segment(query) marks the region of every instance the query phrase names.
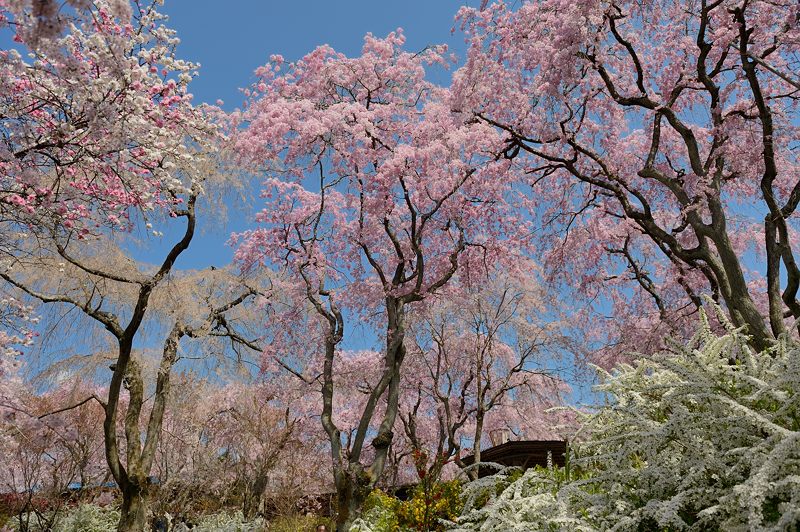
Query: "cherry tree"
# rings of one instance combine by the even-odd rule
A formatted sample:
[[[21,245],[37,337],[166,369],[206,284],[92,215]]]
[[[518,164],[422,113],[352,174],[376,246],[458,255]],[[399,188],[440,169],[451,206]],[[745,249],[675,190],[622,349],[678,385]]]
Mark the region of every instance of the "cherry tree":
[[[504,260],[510,257],[505,241],[523,245],[527,226],[510,212],[518,194],[510,186],[510,162],[496,156],[502,136],[494,127],[475,120],[470,113],[453,112],[449,91],[425,80],[427,65],[446,63],[443,47],[433,47],[417,53],[402,51],[404,36],[398,31],[383,39],[367,35],[361,56],[351,59],[323,45],[294,64],[286,65],[279,56],[257,71],[258,81],[250,90],[246,109],[233,115],[233,149],[242,165],[266,175],[263,194],[268,206],[256,217],[261,226],[239,236],[238,258],[247,266],[261,261],[281,267],[295,283],[295,291],[313,307],[320,331],[315,338],[324,357],[322,376],[322,423],[330,441],[338,503],[338,530],[346,530],[383,470],[392,439],[400,392],[401,370],[406,355],[405,328],[407,308],[447,285],[460,268],[472,268],[477,276],[484,260]],[[349,316],[371,318],[385,342],[380,359],[380,376],[372,382],[349,449],[342,446],[342,432],[332,416],[335,397],[334,364]],[[364,454],[367,437],[375,453],[367,461]],[[385,406],[376,416],[379,403]]]
[[[24,349],[33,345],[36,334],[34,328],[39,319],[34,313],[34,309],[9,293],[0,292],[0,412],[16,405],[24,387],[19,373],[20,359]]]
[[[37,527],[45,529],[51,528],[63,503],[60,499],[60,495],[76,477],[76,464],[66,451],[63,431],[43,422],[30,412],[22,409],[16,409],[5,415],[0,427],[3,441],[0,462],[0,484],[8,498],[9,510],[21,530]],[[27,399],[31,403],[36,400],[32,393]]]
[[[0,194],[0,278],[26,296],[60,309],[75,309],[112,338],[115,345],[111,378],[105,399],[95,394],[83,401],[97,400],[106,412],[103,425],[107,466],[124,495],[119,530],[143,530],[146,511],[147,482],[161,430],[172,368],[181,357],[182,345],[194,339],[216,340],[216,325],[231,322],[257,291],[226,270],[174,273],[174,265],[194,239],[203,192],[221,184],[212,158],[217,131],[211,122],[213,111],[193,107],[188,87],[197,67],[175,57],[176,34],[164,26],[158,3],[96,2],[62,11],[39,13],[45,3],[1,3],[3,25],[32,58],[30,64],[14,49],[0,52],[4,98],[0,106],[0,166],[2,170]],[[162,325],[161,338],[151,340],[162,344],[158,369],[150,385],[134,343],[143,341],[143,325],[149,318]],[[173,244],[149,242],[162,257],[155,265],[135,260],[134,229],[154,239],[182,222]],[[141,413],[150,389],[155,395],[145,422]],[[51,32],[42,27],[43,19],[59,22]],[[123,388],[127,392],[126,407],[122,413]]]
[[[289,450],[297,451],[299,442],[298,425],[300,420],[290,407],[283,408],[284,401],[262,386],[239,383],[220,389],[216,395],[221,400],[217,402],[215,415],[209,419],[207,434],[214,435],[210,442],[227,469],[225,477],[228,483],[227,490],[238,495],[242,502],[244,516],[252,519],[257,513],[264,514],[268,488],[277,492],[277,477],[281,476],[279,469],[289,463],[284,461]]]
[[[98,429],[102,424],[105,413],[96,401],[87,401],[74,408],[66,408],[82,401],[87,397],[104,395],[105,390],[89,383],[65,381],[39,395],[36,401],[36,415],[49,429],[63,433],[61,443],[72,464],[74,472],[71,480],[82,489],[96,486],[108,479],[109,473],[105,463],[103,434]]]
[[[97,429],[102,423],[103,411],[97,404],[85,401],[78,407],[64,409],[61,405],[74,403],[91,391],[78,382],[59,386],[44,393],[35,393],[34,388],[23,384],[14,396],[15,403],[3,403],[0,424],[0,485],[9,497],[20,529],[52,527],[66,501],[63,495],[76,483],[83,488],[101,482],[107,473],[103,453],[103,436]]]
[[[521,280],[495,272],[488,281],[473,285],[463,282],[438,295],[430,306],[414,315],[409,324],[413,370],[406,375],[400,413],[403,430],[414,452],[415,467],[422,478],[438,478],[447,463],[455,463],[462,467],[462,440],[469,443],[475,464],[480,462],[481,450],[493,430],[510,430],[520,436],[535,429],[537,436],[555,434],[554,424],[560,420],[545,413],[548,409],[561,404],[561,394],[568,389],[559,376],[564,363],[562,351],[568,346],[557,309],[545,307],[546,293],[529,274]],[[514,412],[526,412],[525,420]],[[472,470],[469,477],[477,476],[477,470]]]
[[[271,378],[266,382],[243,380],[228,382],[214,382],[189,374],[177,376],[182,383],[171,388],[164,424],[164,434],[159,443],[153,473],[159,480],[158,514],[169,513],[176,517],[190,513],[195,505],[211,502],[242,505],[243,514],[249,519],[266,514],[272,504],[294,506],[304,490],[311,490],[315,484],[310,477],[295,466],[301,462],[305,467],[315,444],[307,440],[305,426],[314,425],[316,433],[322,432],[295,405],[296,394]]]
[[[0,157],[3,173],[0,200],[2,217],[29,224],[43,223],[47,218],[83,237],[101,226],[123,229],[130,227],[131,207],[144,214],[183,203],[177,194],[189,192],[199,185],[183,167],[191,165],[196,151],[187,136],[197,141],[214,133],[202,113],[191,105],[192,95],[186,90],[196,66],[176,58],[173,49],[177,41],[173,32],[161,24],[162,16],[156,11],[157,3],[136,3],[134,14],[128,2],[95,2],[92,9],[52,14],[71,30],[66,34],[41,32],[42,14],[36,12],[45,2],[34,2],[30,12],[25,2],[3,3],[0,19],[25,52],[33,55],[30,63],[14,48],[0,52],[3,94]]]
[[[800,32],[796,2],[737,0],[685,2],[572,1],[546,0],[525,2],[516,9],[504,3],[483,3],[482,9],[463,8],[459,15],[471,46],[466,64],[455,76],[453,90],[459,101],[457,108],[494,127],[505,137],[504,155],[526,164],[535,193],[531,208],[551,239],[545,265],[590,300],[606,293],[605,308],[618,318],[619,327],[605,327],[610,341],[622,342],[619,351],[664,335],[666,323],[677,333],[701,304],[700,294],[709,293],[726,307],[735,326],[746,326],[755,348],[763,348],[800,316],[797,298],[800,276],[795,256],[796,227],[794,216],[800,194],[797,172],[797,105],[800,80],[796,75]]]

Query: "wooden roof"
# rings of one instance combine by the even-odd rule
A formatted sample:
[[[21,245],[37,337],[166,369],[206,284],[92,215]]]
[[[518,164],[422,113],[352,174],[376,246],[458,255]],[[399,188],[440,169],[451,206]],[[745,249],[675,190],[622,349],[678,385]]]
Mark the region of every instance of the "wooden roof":
[[[481,451],[481,462],[492,462],[507,466],[517,466],[525,469],[539,465],[546,468],[547,464],[548,451],[550,453],[553,465],[564,467],[567,448],[567,442],[558,440],[526,440],[521,441],[511,441]],[[494,469],[481,467],[478,475],[482,477],[495,473]],[[470,455],[462,459],[464,464],[471,465],[474,461],[474,456]]]

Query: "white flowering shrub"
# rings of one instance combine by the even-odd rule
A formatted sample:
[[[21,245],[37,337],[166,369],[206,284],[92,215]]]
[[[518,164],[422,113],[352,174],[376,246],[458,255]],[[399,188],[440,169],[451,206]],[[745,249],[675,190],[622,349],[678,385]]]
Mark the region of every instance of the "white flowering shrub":
[[[40,525],[34,516],[25,520],[30,532],[106,532],[116,530],[120,517],[120,512],[118,508],[113,506],[100,506],[93,504],[82,504],[74,508],[70,508],[62,514],[55,517],[55,521],[52,527]],[[192,532],[262,532],[269,527],[262,517],[247,522],[240,510],[232,513],[221,512],[204,516],[191,528]],[[4,526],[0,526],[0,531],[19,531],[19,521],[15,518],[10,518]],[[190,529],[179,523],[170,527],[170,530],[182,531]],[[150,531],[150,526],[146,525],[145,530]]]
[[[82,504],[66,513],[62,518],[58,520],[55,529],[58,532],[105,532],[116,529],[120,516],[119,509],[111,506],[102,507],[90,504]]]
[[[205,516],[192,529],[193,532],[259,532],[265,529],[265,523],[263,519],[257,518],[251,521],[246,520],[241,511],[237,511],[232,513],[225,513],[223,512]]]
[[[764,353],[752,353],[744,333],[729,326],[726,335],[714,335],[704,314],[700,332],[686,345],[671,344],[669,349],[601,374],[602,382],[596,389],[608,395],[609,404],[584,418],[584,441],[576,447],[580,457],[571,461],[588,473],[588,478],[557,480],[552,472],[530,471],[495,494],[489,493],[484,505],[469,504],[453,528],[459,530],[795,530],[800,526],[800,345],[784,337]],[[483,486],[470,486],[466,491],[468,497],[487,492],[488,479],[482,479]]]
[[[363,517],[355,520],[349,530],[349,532],[376,532],[374,525],[371,521],[369,517]]]
[[[25,527],[20,527],[20,523],[17,517],[10,518],[0,530],[5,531],[18,531],[23,528],[29,532],[105,532],[116,529],[120,516],[119,509],[112,506],[101,507],[93,504],[82,504],[73,508],[66,508],[57,514],[42,515],[43,519],[39,519],[37,515],[32,513],[21,516]]]
[[[575,514],[567,496],[560,491],[568,485],[569,473],[555,469],[534,468],[521,473],[520,468],[508,467],[491,476],[476,480],[467,485],[464,490],[465,508],[462,517],[450,528],[461,531],[476,530],[511,531],[557,531],[562,530],[577,531],[594,531],[594,527],[580,516]]]

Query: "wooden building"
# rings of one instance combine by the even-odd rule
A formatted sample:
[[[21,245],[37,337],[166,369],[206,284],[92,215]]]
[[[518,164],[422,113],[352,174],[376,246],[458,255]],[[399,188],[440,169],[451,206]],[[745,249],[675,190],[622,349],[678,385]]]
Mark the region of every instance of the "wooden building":
[[[491,462],[506,466],[516,466],[525,469],[537,466],[547,467],[549,454],[553,466],[564,467],[566,458],[567,442],[558,440],[524,440],[522,441],[509,441],[481,451],[480,459],[482,463]],[[496,468],[488,467],[479,467],[479,477],[484,477],[496,473]],[[474,464],[474,455],[464,457],[463,462],[468,466]]]

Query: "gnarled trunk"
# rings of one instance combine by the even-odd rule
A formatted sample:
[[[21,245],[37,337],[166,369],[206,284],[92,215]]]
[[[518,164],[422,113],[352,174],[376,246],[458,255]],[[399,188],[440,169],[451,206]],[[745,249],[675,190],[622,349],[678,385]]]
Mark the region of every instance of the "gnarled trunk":
[[[147,508],[146,490],[141,485],[130,483],[123,490],[123,500],[121,508],[121,516],[118,525],[118,531],[123,532],[143,532],[145,528]]]
[[[266,472],[262,471],[256,477],[246,488],[245,497],[243,503],[243,514],[246,519],[253,519],[263,508],[263,500],[268,481],[268,476]]]
[[[337,503],[336,532],[348,532],[356,518],[360,516],[361,509],[372,488],[372,483],[369,477],[360,465],[351,463],[346,471],[341,471],[336,477],[336,486],[337,490],[336,499]]]

